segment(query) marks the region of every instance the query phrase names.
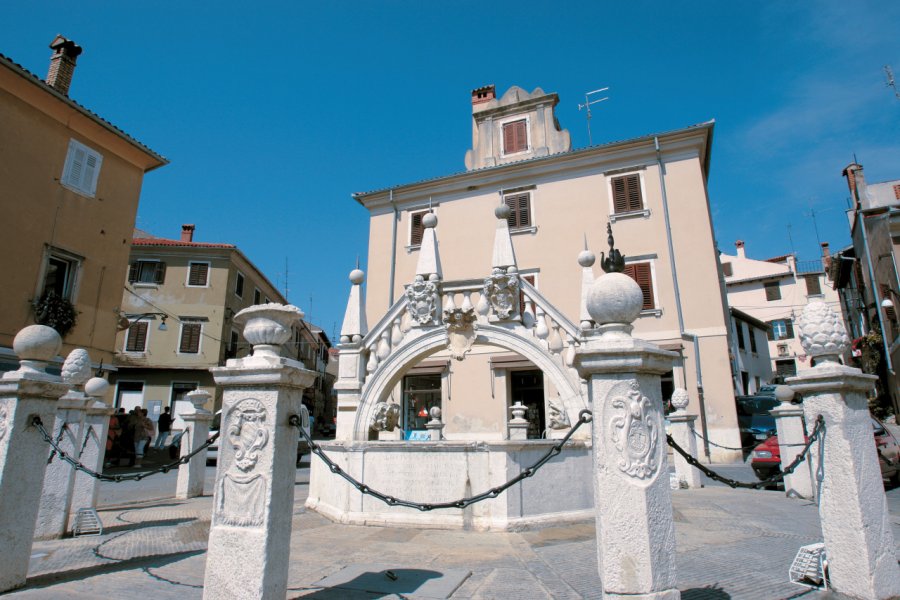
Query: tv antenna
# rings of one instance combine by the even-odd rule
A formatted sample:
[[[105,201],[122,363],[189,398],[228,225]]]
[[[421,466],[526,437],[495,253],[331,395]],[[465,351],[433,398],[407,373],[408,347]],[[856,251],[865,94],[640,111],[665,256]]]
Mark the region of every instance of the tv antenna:
[[[890,65],[886,65],[883,67],[886,75],[886,86],[892,88],[895,95],[900,100],[900,92],[897,88],[891,66]]]
[[[605,87],[593,91],[585,93],[585,103],[578,105],[579,110],[585,109],[586,111],[587,125],[589,137],[589,145],[593,145],[592,142],[591,125],[590,121],[592,116],[591,111],[591,105],[608,100],[608,96],[602,98],[592,99],[591,96],[608,91],[609,87]]]

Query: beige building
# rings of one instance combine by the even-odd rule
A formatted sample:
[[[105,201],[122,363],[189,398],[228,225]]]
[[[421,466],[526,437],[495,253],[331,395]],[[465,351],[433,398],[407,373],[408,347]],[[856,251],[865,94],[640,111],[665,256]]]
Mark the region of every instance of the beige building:
[[[680,354],[676,367],[663,380],[663,397],[668,398],[675,387],[687,388],[692,400],[689,409],[701,415],[702,428],[714,442],[728,446],[740,446],[729,355],[729,326],[706,190],[713,128],[712,122],[673,131],[575,150],[554,116],[557,95],[513,87],[500,99],[492,86],[472,91],[473,147],[466,153],[466,172],[354,195],[370,213],[366,309],[369,323],[377,323],[415,278],[424,215],[432,209],[440,222],[437,229],[444,290],[476,288],[491,271],[494,208],[503,201],[513,210],[508,220],[520,275],[575,324],[581,320],[582,269],[576,261],[586,242],[594,251],[605,250],[607,222],[613,225],[617,248],[626,255],[626,269],[644,291],[644,308],[633,333]],[[401,426],[407,434],[424,429],[428,407],[440,404],[446,416],[444,434],[447,439],[506,439],[510,404],[521,400],[528,408],[529,438],[547,436],[555,390],[531,361],[495,348],[476,347],[464,361],[450,361],[446,353],[434,355],[408,371],[391,396],[402,405]],[[732,460],[732,453],[711,448],[713,459]]]
[[[0,54],[0,201],[5,217],[4,235],[0,239],[0,254],[3,258],[4,287],[0,324],[0,371],[15,368],[12,340],[20,329],[39,320],[63,330],[63,356],[77,346],[87,349],[95,363],[112,364],[116,336],[117,310],[121,301],[121,275],[126,269],[143,176],[168,161],[96,114],[69,98],[69,89],[80,47],[58,35],[51,45],[53,52],[46,82]],[[67,329],[65,322],[75,315],[75,325]]]
[[[211,411],[222,404],[209,369],[223,364],[227,358],[240,357],[249,353],[249,346],[233,323],[233,316],[248,306],[272,302],[285,303],[284,297],[244,254],[233,244],[197,242],[193,240],[194,225],[183,225],[180,239],[155,238],[137,230],[132,242],[131,261],[120,297],[121,307],[119,330],[116,340],[115,365],[119,371],[113,376],[115,406],[128,409],[138,406],[147,408],[155,420],[165,406],[171,406],[176,417],[173,429],[181,429],[179,403],[190,390],[202,388],[213,395]],[[283,349],[287,355],[304,363],[306,367],[324,374],[329,343],[323,332],[302,322]],[[323,376],[305,394],[304,401],[312,415],[317,403],[322,405],[330,390],[323,389],[327,379]]]
[[[795,322],[808,302],[815,300],[824,301],[837,313],[841,313],[841,301],[825,269],[828,258],[828,243],[822,244],[823,256],[820,260],[797,262],[793,254],[763,260],[747,259],[744,242],[736,241],[736,255],[721,254],[720,259],[725,277],[729,307],[743,311],[768,325],[768,352],[772,361],[772,376],[784,378],[796,375],[799,368],[809,368],[808,359],[800,343]],[[745,387],[743,392],[749,394],[758,389],[752,381],[749,390]]]

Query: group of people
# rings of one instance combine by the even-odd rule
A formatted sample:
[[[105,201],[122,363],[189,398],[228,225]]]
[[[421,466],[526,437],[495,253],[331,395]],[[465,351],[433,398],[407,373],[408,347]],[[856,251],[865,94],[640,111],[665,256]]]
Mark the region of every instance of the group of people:
[[[171,429],[172,419],[169,407],[165,407],[156,424],[149,418],[147,408],[137,407],[126,413],[125,408],[119,408],[117,413],[110,416],[106,447],[106,466],[132,466],[141,467],[145,451],[155,436],[155,448],[160,450],[164,447]]]

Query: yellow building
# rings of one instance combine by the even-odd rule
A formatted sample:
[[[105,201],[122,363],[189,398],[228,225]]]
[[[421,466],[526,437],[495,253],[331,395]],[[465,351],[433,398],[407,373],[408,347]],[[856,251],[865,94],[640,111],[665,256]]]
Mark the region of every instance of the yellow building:
[[[585,320],[581,313],[582,269],[576,260],[586,241],[593,251],[605,250],[607,222],[613,225],[617,247],[626,255],[626,271],[636,279],[644,293],[644,309],[635,324],[634,334],[680,354],[677,366],[662,380],[664,399],[677,387],[687,388],[692,400],[688,410],[701,415],[699,424],[713,442],[734,448],[740,445],[729,351],[728,319],[706,189],[713,129],[712,122],[654,135],[572,150],[567,131],[561,129],[553,111],[559,97],[536,88],[531,94],[514,86],[500,99],[491,85],[472,92],[473,148],[466,154],[466,172],[353,195],[370,213],[366,307],[367,322],[376,324],[414,280],[425,214],[432,209],[440,223],[437,229],[444,290],[466,289],[490,273],[495,207],[503,201],[513,210],[508,220],[520,274],[575,324]],[[423,429],[429,406],[440,405],[446,415],[444,435],[448,439],[505,439],[511,403],[519,400],[529,407],[530,437],[548,436],[555,392],[534,365],[520,357],[487,347],[474,350],[463,362],[451,361],[446,353],[434,355],[409,371],[391,395],[401,406],[400,426],[406,432]],[[737,459],[740,454],[709,446],[713,460]]]
[[[16,332],[38,319],[53,325],[54,320],[64,332],[63,356],[76,347],[86,348],[95,362],[112,363],[116,335],[117,311],[121,298],[121,275],[126,269],[141,187],[144,174],[168,163],[164,158],[67,96],[80,47],[59,35],[51,45],[53,53],[46,83],[5,56],[0,55],[0,205],[5,216],[4,233],[0,238],[0,255],[3,261],[4,285],[0,315],[0,371],[15,368],[16,360],[11,348]],[[69,330],[61,322],[74,315],[77,321]]]

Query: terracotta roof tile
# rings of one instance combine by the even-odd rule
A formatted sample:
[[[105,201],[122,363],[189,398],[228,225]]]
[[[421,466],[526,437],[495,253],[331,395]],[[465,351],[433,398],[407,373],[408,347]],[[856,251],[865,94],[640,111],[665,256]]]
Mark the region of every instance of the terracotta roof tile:
[[[232,249],[236,248],[234,244],[218,243],[190,242],[161,238],[132,238],[132,245],[139,246],[157,246],[180,247],[215,248]]]

